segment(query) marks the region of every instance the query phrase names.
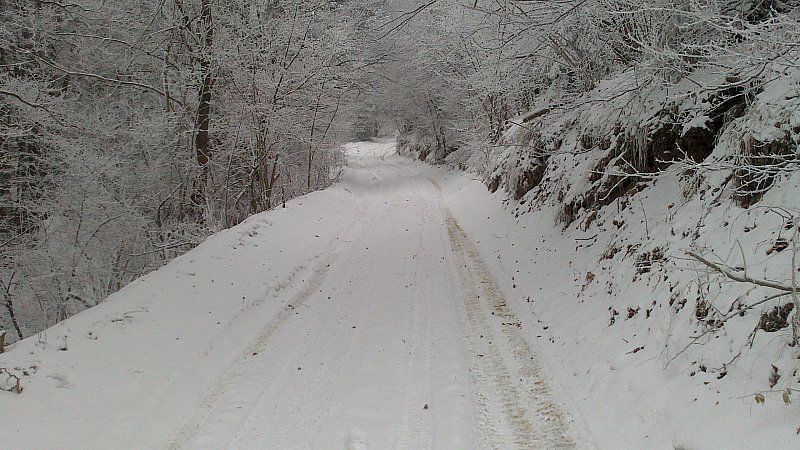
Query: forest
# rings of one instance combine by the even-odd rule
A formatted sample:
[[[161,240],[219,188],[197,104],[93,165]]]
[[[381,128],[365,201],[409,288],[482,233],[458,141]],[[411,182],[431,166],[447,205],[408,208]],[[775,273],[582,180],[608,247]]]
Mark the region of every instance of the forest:
[[[0,286],[0,327],[9,331],[8,340],[22,339],[103,301],[108,295],[196,246],[208,236],[291,199],[335,183],[344,163],[342,143],[381,134],[397,134],[401,152],[431,163],[446,164],[479,176],[491,191],[503,191],[517,215],[555,204],[558,225],[588,229],[608,207],[625,208],[633,195],[664,173],[679,173],[688,199],[699,192],[720,191],[743,209],[756,204],[773,185],[797,172],[800,7],[795,0],[429,0],[249,1],[227,0],[9,0],[0,4]],[[783,204],[787,230],[796,218],[796,197]],[[800,321],[791,323],[797,340]]]
[[[108,448],[110,443],[163,448],[798,448],[800,374],[800,0],[0,0],[0,400],[13,406],[0,409],[0,446]]]
[[[336,148],[349,134],[355,99],[364,94],[366,69],[377,61],[367,59],[357,36],[371,20],[368,10],[358,5],[338,5],[326,2],[174,1],[10,1],[0,4],[0,242],[0,286],[3,292],[2,326],[21,339],[99,302],[120,287],[190,249],[211,234],[301,194],[328,186],[335,179],[342,155]]]

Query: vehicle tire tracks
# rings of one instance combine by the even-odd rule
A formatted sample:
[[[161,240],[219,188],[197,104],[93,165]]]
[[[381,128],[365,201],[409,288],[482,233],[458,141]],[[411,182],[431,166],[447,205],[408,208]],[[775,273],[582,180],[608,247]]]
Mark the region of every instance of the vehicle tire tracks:
[[[531,348],[518,328],[521,324],[507,305],[501,290],[490,269],[480,256],[476,248],[449,211],[443,211],[448,238],[451,244],[453,260],[463,299],[462,319],[465,326],[465,345],[471,360],[470,367],[483,448],[575,448],[566,416],[554,401],[543,375],[538,356]]]
[[[325,281],[329,271],[339,257],[341,250],[352,243],[355,238],[373,221],[372,215],[368,214],[361,198],[356,198],[359,210],[351,226],[343,233],[333,240],[325,256],[314,265],[311,276],[305,283],[275,315],[268,321],[225,373],[218,377],[196,409],[199,410],[177,433],[174,438],[167,443],[166,447],[172,449],[184,448],[199,432],[215,410],[220,417],[240,421],[236,427],[240,428],[247,417],[241,413],[252,409],[270,390],[270,383],[266,379],[260,392],[247,394],[237,392],[243,378],[254,375],[253,365],[259,363],[252,356],[264,352],[270,342],[271,337],[290,317],[294,316],[297,308],[304,306],[311,296],[316,293]],[[225,398],[245,399],[245,406],[239,402],[225,403]]]
[[[412,449],[432,448],[433,425],[429,409],[432,395],[431,343],[432,339],[431,294],[423,291],[423,277],[431,272],[431,267],[417,263],[413,266],[415,284],[412,294],[412,303],[406,321],[408,328],[406,332],[408,351],[406,355],[403,403],[394,438],[392,448],[403,449]],[[421,226],[433,220],[429,205],[423,201],[419,201]],[[426,236],[420,233],[416,254],[420,256],[425,252]]]

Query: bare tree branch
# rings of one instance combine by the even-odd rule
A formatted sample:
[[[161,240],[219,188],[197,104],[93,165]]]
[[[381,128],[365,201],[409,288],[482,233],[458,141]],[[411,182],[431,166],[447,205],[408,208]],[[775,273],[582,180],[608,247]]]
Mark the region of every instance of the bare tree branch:
[[[795,291],[792,287],[768,280],[755,279],[745,274],[737,274],[729,268],[712,262],[693,251],[687,251],[687,255],[695,259],[703,264],[733,281],[742,282],[775,289],[790,293]]]

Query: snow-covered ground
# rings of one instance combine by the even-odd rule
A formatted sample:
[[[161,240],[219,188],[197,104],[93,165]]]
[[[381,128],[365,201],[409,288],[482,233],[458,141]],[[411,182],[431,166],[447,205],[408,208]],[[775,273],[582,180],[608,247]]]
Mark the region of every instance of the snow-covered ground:
[[[285,208],[263,213],[217,235],[165,267],[134,282],[104,302],[38,335],[12,345],[0,358],[0,365],[21,376],[22,395],[0,391],[0,447],[13,448],[579,448],[592,447],[579,423],[574,421],[543,367],[526,319],[517,316],[506,300],[507,283],[501,283],[471,237],[465,233],[446,200],[463,188],[473,189],[480,184],[456,174],[421,165],[394,155],[394,142],[348,145],[349,166],[341,184],[288,202]]]
[[[25,391],[20,395],[0,391],[0,448],[589,448],[628,449],[693,448],[746,449],[800,448],[798,408],[768,393],[766,405],[755,405],[752,393],[764,390],[768,375],[761,370],[774,362],[783,375],[777,386],[793,386],[792,360],[786,353],[771,354],[773,335],[758,333],[754,351],[741,355],[739,364],[725,366],[727,374],[700,368],[715,356],[702,352],[733,345],[743,331],[737,328],[667,364],[689,337],[694,321],[662,298],[681,268],[640,273],[625,251],[602,256],[622,240],[648,248],[647,236],[665,238],[691,216],[650,213],[648,223],[636,228],[634,213],[620,213],[630,228],[585,231],[575,225],[563,231],[549,208],[518,216],[503,204],[503,199],[463,173],[425,165],[395,155],[392,141],[348,145],[349,165],[341,182],[329,189],[304,196],[217,235],[165,267],[129,285],[106,302],[36,336],[13,345],[0,358],[0,367],[14,368]],[[642,210],[670,209],[668,199],[680,194],[668,180],[643,191]],[[652,311],[624,311],[625,305],[651,305]]]

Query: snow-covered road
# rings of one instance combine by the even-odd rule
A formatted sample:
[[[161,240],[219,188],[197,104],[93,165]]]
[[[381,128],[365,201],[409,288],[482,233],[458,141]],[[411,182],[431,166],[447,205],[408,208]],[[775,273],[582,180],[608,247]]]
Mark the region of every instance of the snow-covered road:
[[[348,153],[349,167],[337,187],[293,201],[287,209],[263,214],[215,238],[144,280],[138,281],[99,307],[79,315],[50,332],[50,345],[33,338],[16,345],[9,354],[18,367],[32,367],[25,394],[13,398],[18,414],[4,418],[0,441],[18,448],[363,448],[575,448],[577,439],[566,414],[553,401],[536,354],[523,335],[489,266],[446,206],[433,171],[394,155],[394,143],[351,144]],[[57,350],[62,335],[68,351]]]
[[[516,320],[508,311],[491,274],[453,218],[443,206],[436,182],[410,170],[413,165],[385,160],[394,147],[390,144],[356,146],[350,155],[351,179],[347,184],[358,204],[354,223],[338,237],[305,285],[262,331],[252,345],[206,398],[200,411],[190,416],[172,445],[191,448],[468,448],[480,443],[481,447],[570,448],[562,416],[552,406],[537,374],[536,358],[514,332]]]

